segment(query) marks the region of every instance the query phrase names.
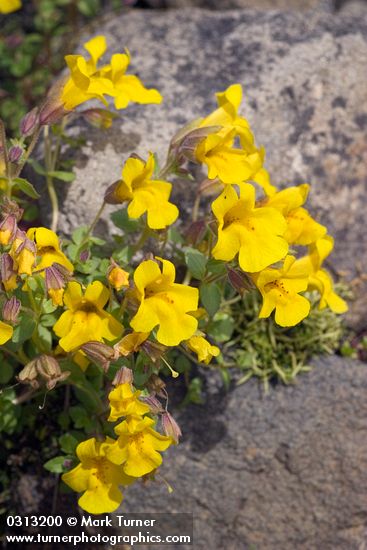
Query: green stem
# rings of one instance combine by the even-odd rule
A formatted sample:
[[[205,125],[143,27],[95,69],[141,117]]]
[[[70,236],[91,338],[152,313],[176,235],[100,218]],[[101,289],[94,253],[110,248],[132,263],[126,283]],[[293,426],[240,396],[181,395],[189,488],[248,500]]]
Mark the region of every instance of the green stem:
[[[89,227],[88,231],[87,231],[85,239],[84,239],[82,244],[85,244],[88,240],[89,237],[93,232],[101,216],[106,205],[106,204],[107,203],[103,202],[91,224]]]
[[[41,131],[41,127],[38,127],[35,131],[32,137],[32,139],[26,151],[22,161],[19,165],[14,175],[14,178],[20,177],[19,176],[23,169],[26,163],[30,157],[36,145],[40,135]]]
[[[146,226],[143,231],[140,237],[134,246],[133,245],[132,253],[133,257],[136,253],[136,252],[140,250],[143,246],[150,234],[150,231],[148,227]]]
[[[28,363],[28,359],[25,355],[23,352],[23,354],[18,351],[18,353],[16,353],[3,347],[1,351],[5,353],[14,359],[18,362],[24,365],[25,365]]]

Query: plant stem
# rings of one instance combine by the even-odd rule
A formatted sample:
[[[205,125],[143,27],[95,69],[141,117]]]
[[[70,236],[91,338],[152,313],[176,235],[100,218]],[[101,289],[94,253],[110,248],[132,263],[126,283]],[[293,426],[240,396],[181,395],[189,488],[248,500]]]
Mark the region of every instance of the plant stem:
[[[38,127],[35,131],[32,137],[32,139],[26,151],[23,159],[21,163],[18,167],[14,175],[14,178],[20,177],[19,176],[23,169],[27,161],[31,155],[36,145],[40,135],[42,127]]]
[[[88,238],[93,232],[101,216],[106,205],[106,204],[104,201],[101,206],[97,212],[95,216],[95,217],[90,225],[82,244],[86,244],[85,243],[88,239]]]

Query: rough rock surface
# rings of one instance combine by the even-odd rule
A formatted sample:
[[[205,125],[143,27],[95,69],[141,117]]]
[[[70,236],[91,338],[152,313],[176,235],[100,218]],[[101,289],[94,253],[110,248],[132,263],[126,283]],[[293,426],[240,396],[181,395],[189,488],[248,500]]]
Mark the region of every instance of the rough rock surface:
[[[365,550],[367,537],[367,403],[365,398],[367,387],[367,366],[359,363],[332,356],[314,361],[315,367],[311,373],[300,377],[297,385],[287,387],[282,385],[274,386],[266,396],[256,380],[252,381],[225,394],[211,383],[208,391],[209,397],[205,406],[192,405],[182,410],[177,417],[185,434],[181,444],[167,452],[162,472],[176,490],[169,495],[164,485],[132,486],[127,489],[122,512],[192,512],[194,518],[195,548],[215,548],[229,550]]]
[[[312,186],[309,204],[319,220],[328,225],[331,233],[336,237],[336,246],[331,262],[335,269],[347,272],[350,278],[356,277],[367,262],[367,235],[365,229],[365,217],[367,182],[367,97],[366,74],[367,44],[367,10],[356,16],[331,15],[321,11],[310,11],[307,16],[293,12],[259,12],[248,10],[214,12],[194,9],[167,11],[133,10],[98,27],[98,32],[107,35],[111,51],[119,51],[126,44],[132,53],[132,67],[147,85],[158,87],[165,99],[161,106],[130,106],[109,132],[87,129],[88,144],[77,157],[75,182],[69,187],[64,202],[60,228],[66,231],[92,219],[107,185],[119,178],[124,160],[134,151],[145,157],[150,149],[156,151],[163,161],[170,137],[185,123],[211,111],[215,105],[213,94],[234,82],[243,83],[245,91],[243,113],[249,118],[258,142],[265,145],[267,152],[266,164],[275,183],[282,185],[310,182]],[[349,321],[360,329],[365,323],[366,298],[355,302]],[[359,295],[367,295],[366,280],[357,287]],[[193,196],[185,183],[185,196]]]

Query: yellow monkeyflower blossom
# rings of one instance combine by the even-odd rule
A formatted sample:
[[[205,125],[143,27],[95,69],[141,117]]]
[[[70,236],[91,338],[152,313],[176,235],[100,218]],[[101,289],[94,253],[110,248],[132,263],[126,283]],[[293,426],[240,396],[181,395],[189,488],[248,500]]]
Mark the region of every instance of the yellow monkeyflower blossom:
[[[197,161],[207,165],[208,169],[208,178],[211,179],[219,178],[224,183],[236,183],[251,179],[262,167],[262,159],[260,153],[256,150],[248,152],[243,149],[234,148],[234,141],[236,133],[235,129],[229,130],[224,133],[212,133],[198,143],[195,153]]]
[[[22,6],[21,0],[0,0],[0,13],[6,14],[19,10]]]
[[[197,309],[199,296],[198,289],[181,284],[175,283],[175,267],[171,262],[158,258],[162,263],[162,272],[156,260],[148,260],[141,263],[134,272],[134,279],[137,296],[140,303],[139,309],[130,323],[135,332],[149,332],[158,326],[157,339],[160,343],[169,346],[176,346],[183,340],[189,339],[197,329],[198,321],[190,313]]]
[[[2,345],[12,338],[13,332],[13,327],[10,325],[1,321],[0,322],[0,345]]]
[[[70,71],[70,76],[62,89],[60,100],[66,110],[71,110],[92,98],[97,99],[106,105],[108,105],[105,95],[115,98],[115,108],[120,109],[125,108],[130,101],[141,103],[160,103],[162,98],[158,91],[153,89],[149,90],[145,88],[139,79],[133,75],[125,75],[130,59],[129,54],[114,54],[109,63],[98,68],[98,62],[107,49],[106,38],[100,34],[83,45],[90,55],[89,59],[85,59],[82,55],[69,55],[65,57],[66,62]]]
[[[317,240],[325,235],[327,231],[326,227],[320,224],[314,220],[306,209],[302,207],[307,198],[309,191],[309,184],[303,184],[302,185],[291,187],[280,191],[272,196],[267,200],[266,205],[276,208],[283,214],[287,222],[287,230],[284,236],[289,244],[308,245]]]
[[[238,115],[238,110],[242,101],[242,86],[239,84],[233,84],[224,91],[216,94],[218,104],[218,108],[206,117],[200,122],[199,127],[221,126],[225,129],[235,129],[236,133],[240,138],[242,147],[246,148],[250,145],[254,145],[254,138],[248,121],[244,118]]]
[[[328,307],[337,314],[345,313],[348,309],[347,303],[339,296],[335,292],[333,288],[333,281],[331,276],[327,270],[321,268],[322,264],[325,259],[331,252],[334,246],[334,241],[331,236],[326,235],[309,245],[308,255],[300,258],[296,261],[295,266],[300,270],[306,269],[310,272],[308,290],[318,290],[320,297],[319,310]]]
[[[173,204],[169,202],[172,184],[165,181],[152,179],[155,166],[154,156],[151,152],[146,162],[139,158],[130,158],[126,161],[122,171],[122,179],[114,186],[109,196],[112,202],[121,202],[128,201],[129,203],[127,211],[130,218],[136,219],[147,213],[147,225],[153,229],[163,229],[174,222],[177,218],[179,213],[178,208]]]
[[[134,75],[127,75],[125,74],[130,61],[130,53],[126,48],[124,54],[119,53],[113,55],[109,64],[101,69],[101,74],[104,78],[108,78],[112,82],[114,89],[113,96],[116,109],[122,109],[127,107],[130,101],[141,104],[159,104],[162,100],[161,94],[155,89],[146,89],[138,77]]]
[[[125,486],[134,482],[134,479],[126,475],[121,467],[112,462],[108,458],[108,452],[116,441],[111,438],[107,437],[104,442],[97,441],[94,437],[80,443],[77,447],[76,452],[80,462],[74,469],[62,475],[62,480],[75,491],[84,493],[78,500],[79,506],[88,513],[95,514],[107,513],[115,511],[119,506],[124,498],[118,486]]]
[[[51,266],[54,262],[63,266],[69,271],[73,273],[74,269],[73,265],[61,250],[58,237],[53,231],[44,227],[29,228],[27,232],[27,237],[35,242],[37,251],[37,259],[36,266],[37,270],[41,270]]]
[[[110,314],[103,309],[109,298],[110,294],[109,290],[99,281],[94,281],[88,285],[84,294],[79,283],[73,281],[68,284],[64,294],[64,301],[65,305],[68,309],[63,313],[54,326],[53,330],[60,339],[59,344],[64,351],[71,351],[90,341],[102,341],[105,339],[109,341],[113,341],[121,335],[124,327]]]
[[[308,315],[310,308],[310,302],[298,293],[306,290],[308,285],[308,270],[301,271],[294,266],[296,259],[290,255],[285,258],[283,266],[281,269],[268,268],[253,276],[256,285],[262,294],[263,304],[259,314],[259,318],[268,318],[275,308],[275,320],[277,324],[284,327],[296,325]]]
[[[192,336],[186,343],[190,350],[197,354],[198,361],[207,364],[210,362],[213,357],[217,357],[220,353],[220,349],[216,346],[212,345],[202,336]]]
[[[146,404],[138,400],[141,394],[141,390],[133,391],[129,382],[120,384],[110,392],[108,397],[110,402],[111,411],[108,420],[113,422],[122,417],[135,416],[142,416],[150,412],[150,407]]]
[[[149,473],[160,466],[162,462],[162,457],[158,451],[164,451],[174,442],[171,437],[164,436],[154,430],[154,420],[146,416],[142,418],[131,416],[116,426],[115,431],[119,438],[109,451],[109,459],[117,464],[121,464],[124,472],[129,476],[140,477]]]
[[[255,207],[255,188],[250,184],[240,184],[240,197],[232,186],[227,186],[220,196],[212,204],[212,210],[218,222],[218,240],[212,252],[214,258],[219,260],[230,261],[239,253],[239,265],[245,272],[258,272],[271,264],[284,258],[288,251],[288,244],[283,236],[287,227],[284,217],[277,209],[265,206],[261,207]]]
[[[112,260],[111,266],[108,270],[107,274],[107,278],[110,285],[118,291],[125,287],[129,287],[129,273],[124,270],[117,264]]]

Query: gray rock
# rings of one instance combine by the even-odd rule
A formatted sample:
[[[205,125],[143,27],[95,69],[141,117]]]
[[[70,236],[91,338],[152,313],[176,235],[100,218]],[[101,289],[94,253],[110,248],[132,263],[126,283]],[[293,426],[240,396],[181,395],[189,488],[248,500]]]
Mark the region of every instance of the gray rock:
[[[321,0],[146,0],[145,4],[152,8],[169,8],[180,9],[189,7],[189,6],[209,9],[214,10],[225,10],[239,8],[246,9],[251,8],[259,10],[298,10],[302,11],[316,8],[322,6],[332,7],[332,2]]]
[[[162,473],[175,490],[170,496],[163,484],[134,485],[126,489],[126,498],[120,512],[192,512],[194,520],[194,548],[216,548],[228,550],[365,550],[367,537],[367,422],[367,403],[365,398],[367,387],[367,366],[356,362],[331,356],[314,361],[315,367],[311,373],[300,377],[294,386],[277,385],[265,396],[256,380],[235,388],[226,394],[211,386],[206,406],[191,405],[180,411],[177,417],[184,432],[183,443],[166,452]],[[206,378],[215,376],[212,371]]]
[[[350,279],[355,278],[360,298],[367,295],[367,286],[360,274],[367,264],[367,239],[365,225],[367,162],[367,97],[366,74],[367,44],[367,12],[358,17],[334,16],[311,10],[307,16],[289,12],[259,12],[244,10],[213,12],[196,9],[161,11],[135,10],[103,23],[97,31],[107,35],[111,51],[120,51],[126,44],[132,52],[132,71],[138,72],[145,85],[158,87],[165,99],[162,105],[130,106],[111,130],[105,133],[87,129],[88,143],[76,160],[76,180],[68,189],[64,200],[60,228],[67,232],[81,223],[90,221],[97,210],[106,186],[120,177],[122,164],[133,151],[145,157],[150,149],[157,152],[162,162],[171,136],[185,123],[209,112],[215,107],[214,93],[237,81],[244,85],[245,97],[242,111],[250,120],[258,142],[265,145],[267,152],[266,164],[274,182],[282,186],[307,182],[312,184],[309,206],[318,219],[329,226],[330,231],[336,238],[335,251],[331,260],[331,269],[345,272]],[[360,328],[365,325],[366,298],[361,298],[353,305],[349,320],[354,327]],[[185,184],[176,187],[187,196],[191,197],[194,191]],[[111,230],[111,226],[104,226],[104,233]]]

